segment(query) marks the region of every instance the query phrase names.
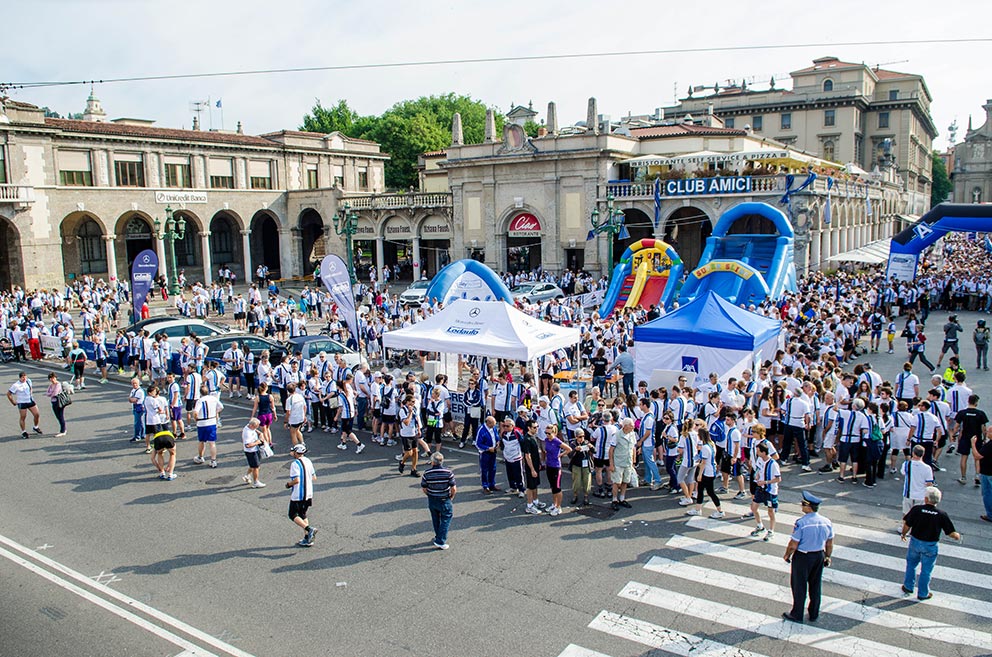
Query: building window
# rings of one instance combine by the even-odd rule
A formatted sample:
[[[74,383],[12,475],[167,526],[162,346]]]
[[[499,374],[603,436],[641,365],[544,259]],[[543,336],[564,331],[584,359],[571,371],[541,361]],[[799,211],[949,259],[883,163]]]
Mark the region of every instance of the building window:
[[[123,187],[145,187],[143,165],[142,161],[119,160],[115,160],[115,165],[116,185]]]
[[[211,188],[230,189],[234,189],[233,161],[229,158],[209,158],[208,163],[209,184]]]
[[[792,120],[791,113],[782,113],[781,116],[781,130],[792,130]]]
[[[90,155],[88,151],[64,151],[60,150],[57,157],[59,169],[59,176],[60,184],[64,186],[93,186]]]
[[[829,140],[824,142],[822,147],[823,153],[823,159],[830,161],[835,161],[835,147],[834,142]]]
[[[368,190],[368,171],[367,167],[359,167],[357,171],[358,180],[357,184],[359,190]]]
[[[249,161],[248,165],[249,177],[249,187],[252,189],[273,189],[272,175],[271,170],[271,161]]]
[[[726,128],[731,128],[731,129],[735,127],[735,119],[732,117],[724,119],[724,123]]]
[[[835,110],[832,109],[828,110],[824,110],[824,126],[831,127],[835,125]]]
[[[8,179],[7,177],[5,165],[5,157],[4,148],[0,146],[0,184],[6,184]]]
[[[890,90],[889,93],[889,99],[890,101],[894,101],[899,99],[899,91],[897,90]]]
[[[85,274],[99,273],[107,271],[106,245],[102,237],[102,232],[97,223],[92,218],[87,218],[80,227],[77,236],[79,243],[80,265],[80,273]]]
[[[234,258],[234,248],[233,233],[229,221],[225,220],[221,220],[214,223],[212,227],[210,240],[211,246],[211,257],[213,262],[218,263],[225,263],[232,262]]]
[[[834,87],[833,81],[830,79],[826,79],[823,83],[823,92],[829,92],[833,91]]]
[[[878,128],[889,128],[889,112],[879,112],[878,117]]]
[[[763,116],[752,116],[752,127],[753,131],[760,132],[763,128]]]
[[[343,165],[333,165],[332,169],[333,177],[333,185],[340,188],[343,188],[344,182]]]
[[[165,163],[165,183],[166,187],[175,188],[188,188],[192,187],[191,180],[191,172],[189,164],[171,163]]]
[[[318,171],[316,167],[312,167],[307,169],[306,176],[306,184],[308,189],[315,189],[319,188]]]

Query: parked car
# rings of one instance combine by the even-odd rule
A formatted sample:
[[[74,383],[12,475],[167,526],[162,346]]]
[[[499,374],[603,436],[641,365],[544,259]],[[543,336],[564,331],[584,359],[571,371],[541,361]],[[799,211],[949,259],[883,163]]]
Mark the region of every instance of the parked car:
[[[309,335],[292,338],[286,343],[290,352],[294,353],[299,349],[305,359],[314,360],[319,353],[323,351],[331,358],[336,354],[341,354],[349,367],[353,367],[367,360],[358,352],[329,337],[321,335]]]
[[[157,318],[161,321],[145,320],[145,322],[154,322],[147,324],[141,321],[126,330],[133,331],[137,329],[145,329],[152,335],[163,333],[167,336],[174,351],[178,351],[182,338],[194,335],[204,338],[229,334],[231,329],[204,320],[183,318]]]
[[[428,289],[432,281],[425,279],[421,279],[411,284],[399,297],[400,303],[405,306],[419,307],[424,301]]]
[[[529,282],[517,286],[511,289],[511,293],[515,300],[519,300],[525,303],[538,303],[557,298],[559,299],[565,296],[563,291],[556,285],[552,283],[542,282]]]
[[[246,333],[229,333],[223,336],[218,335],[201,341],[208,349],[206,360],[215,360],[223,364],[223,356],[232,343],[236,342],[241,346],[247,345],[250,351],[255,355],[256,362],[263,350],[268,350],[270,354],[270,363],[273,367],[279,364],[288,352],[287,347],[272,339]]]

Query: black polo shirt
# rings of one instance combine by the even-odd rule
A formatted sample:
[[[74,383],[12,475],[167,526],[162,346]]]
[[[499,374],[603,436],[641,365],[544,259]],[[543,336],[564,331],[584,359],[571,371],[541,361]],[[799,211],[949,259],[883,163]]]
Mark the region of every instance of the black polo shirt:
[[[910,534],[918,540],[928,542],[935,542],[939,540],[942,530],[947,536],[956,531],[948,515],[943,511],[933,506],[924,504],[913,507],[904,517],[904,521],[911,529]]]
[[[961,425],[961,438],[970,441],[971,438],[977,436],[981,439],[981,427],[988,423],[988,418],[985,412],[977,408],[969,407],[958,411],[955,417],[955,421]]]

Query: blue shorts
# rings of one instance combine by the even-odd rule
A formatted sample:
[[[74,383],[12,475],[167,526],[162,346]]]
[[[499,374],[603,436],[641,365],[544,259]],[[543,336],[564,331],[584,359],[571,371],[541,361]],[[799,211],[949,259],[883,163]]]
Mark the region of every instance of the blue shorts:
[[[216,425],[210,425],[212,426],[201,427],[197,427],[197,433],[199,442],[216,442]]]
[[[872,330],[871,333],[870,337],[873,339],[880,339],[881,337],[882,331],[880,330]]]
[[[768,508],[775,510],[778,510],[778,499],[777,495],[771,495],[764,487],[760,487],[755,490],[753,499],[756,504],[763,505]]]

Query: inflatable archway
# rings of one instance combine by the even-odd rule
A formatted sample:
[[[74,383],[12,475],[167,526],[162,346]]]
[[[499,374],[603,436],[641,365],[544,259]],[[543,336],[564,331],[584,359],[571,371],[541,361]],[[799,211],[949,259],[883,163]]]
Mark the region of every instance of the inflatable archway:
[[[485,301],[501,300],[513,304],[513,297],[508,288],[494,271],[484,264],[472,259],[464,259],[450,263],[437,273],[427,291],[425,300],[438,299],[446,305],[455,300],[462,299]]]
[[[941,203],[928,212],[916,222],[893,237],[890,246],[890,253],[886,276],[905,281],[911,281],[915,279],[919,261],[919,254],[950,232],[992,232],[992,204],[963,204]]]
[[[604,317],[612,313],[614,309],[639,306],[648,310],[652,305],[669,308],[674,300],[676,289],[683,272],[683,262],[673,247],[664,241],[651,238],[645,238],[631,244],[622,255],[619,263],[614,269],[610,283],[599,311],[600,316]]]

